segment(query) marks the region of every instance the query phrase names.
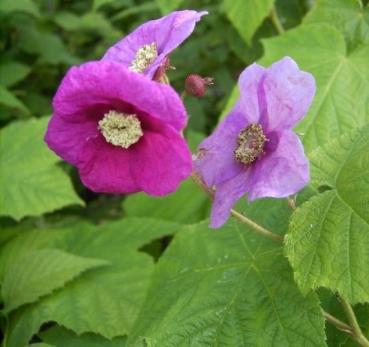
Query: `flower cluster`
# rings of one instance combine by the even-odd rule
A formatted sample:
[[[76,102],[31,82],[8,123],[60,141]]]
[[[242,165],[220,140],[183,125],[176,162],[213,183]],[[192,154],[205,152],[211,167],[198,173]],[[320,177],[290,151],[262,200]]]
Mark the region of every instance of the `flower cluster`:
[[[172,13],[160,19],[151,21],[143,25],[108,50],[101,61],[86,63],[79,67],[72,67],[63,80],[53,100],[54,112],[44,140],[55,153],[78,168],[82,183],[95,192],[116,193],[131,193],[143,191],[151,195],[165,195],[177,189],[179,183],[191,174],[193,166],[189,148],[180,133],[187,121],[187,115],[182,102],[177,94],[171,87],[152,80],[160,71],[160,82],[169,64],[168,55],[191,34],[197,21],[206,13],[186,10]]]
[[[196,23],[206,12],[186,11],[172,12],[165,17],[144,24],[108,50],[100,61],[86,63],[79,67],[72,67],[63,80],[53,100],[54,112],[44,139],[51,149],[61,157],[77,167],[83,183],[95,192],[116,193],[132,193],[141,191],[158,196],[167,194],[177,189],[179,183],[190,175],[194,165],[197,173],[209,189],[215,191],[210,227],[219,227],[225,223],[235,202],[246,193],[249,202],[262,197],[286,197],[295,193],[304,187],[309,180],[309,164],[300,141],[292,129],[301,119],[309,108],[315,92],[315,80],[309,73],[300,70],[292,58],[286,57],[266,69],[256,64],[249,66],[239,77],[240,96],[233,109],[212,134],[199,145],[193,161],[188,147],[181,133],[187,122],[187,115],[179,95],[167,83],[166,70],[170,68],[168,55],[193,32]],[[200,97],[205,93],[205,86],[213,83],[213,79],[192,74],[186,79],[185,94]]]
[[[295,62],[290,57],[286,57],[266,69],[256,64],[249,66],[241,75],[239,79],[240,96],[234,107],[213,133],[199,145],[195,161],[195,167],[202,177],[207,187],[215,189],[215,198],[212,210],[210,226],[216,228],[224,224],[228,217],[233,204],[242,196],[247,193],[249,202],[262,197],[286,197],[295,193],[304,187],[309,182],[309,164],[298,136],[291,129],[301,120],[309,108],[315,93],[315,81],[311,74],[299,70]]]

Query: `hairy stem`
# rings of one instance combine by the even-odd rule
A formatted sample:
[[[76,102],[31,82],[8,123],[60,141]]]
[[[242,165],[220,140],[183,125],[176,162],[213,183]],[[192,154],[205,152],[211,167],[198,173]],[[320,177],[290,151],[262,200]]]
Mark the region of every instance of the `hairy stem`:
[[[275,6],[273,6],[270,15],[270,17],[272,21],[275,28],[279,34],[283,34],[285,30],[284,29],[279,19],[277,11]]]
[[[283,243],[284,237],[264,228],[237,211],[231,208],[231,215],[236,219],[242,223],[250,227],[255,231],[260,234],[269,238],[278,243]],[[206,186],[201,177],[198,173],[194,170],[191,176],[193,180],[208,196],[213,202],[214,199],[214,192]]]
[[[341,303],[348,319],[350,325],[353,331],[353,335],[352,338],[353,338],[362,346],[369,347],[369,342],[362,332],[358,323],[354,312],[351,305],[350,304],[346,299],[341,296],[338,296]]]
[[[286,199],[288,204],[292,211],[295,211],[296,207],[296,203],[295,202],[292,198],[288,197]]]
[[[328,321],[332,324],[336,326],[338,329],[343,331],[353,337],[354,332],[352,328],[350,326],[339,320],[325,311],[323,309],[322,311],[323,315],[326,319]]]

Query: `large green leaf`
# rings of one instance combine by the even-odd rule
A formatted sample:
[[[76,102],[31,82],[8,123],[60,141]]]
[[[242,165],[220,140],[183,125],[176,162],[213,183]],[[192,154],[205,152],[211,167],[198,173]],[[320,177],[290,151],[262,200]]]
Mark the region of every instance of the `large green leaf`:
[[[304,294],[312,288],[325,287],[344,296],[354,304],[360,302],[369,302],[369,199],[368,195],[369,187],[369,125],[362,129],[342,136],[337,140],[311,153],[312,175],[312,183],[325,192],[313,198],[301,206],[292,216],[288,235],[286,239],[286,253],[295,272],[295,279]]]
[[[59,347],[124,347],[126,339],[125,337],[118,337],[111,339],[107,339],[103,337],[96,334],[89,333],[78,335],[71,331],[62,327],[55,326],[45,332],[39,334],[43,341],[54,344]]]
[[[234,26],[239,32],[243,39],[250,45],[252,37],[262,22],[269,14],[273,6],[274,0],[224,0],[224,4],[227,16],[230,20]]]
[[[4,312],[7,314],[19,306],[37,301],[42,296],[44,296],[63,286],[68,282],[72,280],[83,272],[87,270],[109,264],[108,262],[96,259],[78,257],[55,249],[44,249],[26,252],[23,256],[20,257],[6,273],[2,286],[2,295],[4,302]]]
[[[123,208],[128,216],[145,217],[149,217],[171,221],[175,221],[183,223],[190,224],[204,219],[208,217],[210,208],[210,201],[206,195],[193,183],[191,179],[188,179],[181,183],[177,191],[164,197],[151,197],[143,193],[128,196],[124,201]]]
[[[312,11],[307,15],[304,21],[305,24],[326,23],[336,27],[338,29],[344,34],[349,48],[352,49],[358,45],[369,44],[369,8],[367,7],[364,9],[360,1],[356,0],[318,0]]]
[[[159,346],[317,346],[325,346],[324,321],[317,298],[312,291],[304,298],[294,283],[291,270],[283,254],[281,246],[254,234],[236,222],[230,222],[219,230],[210,230],[205,223],[189,227],[177,235],[159,261],[153,276],[148,295],[127,344],[134,346],[142,346],[145,342],[152,347]]]
[[[328,25],[306,25],[290,31],[276,38],[263,40],[265,48],[265,55],[261,61],[262,65],[267,66],[287,55],[295,59],[301,69],[312,73],[316,80],[317,89],[315,98],[308,113],[296,128],[297,131],[305,133],[303,141],[308,151],[331,140],[348,131],[365,124],[369,119],[369,45],[364,45],[348,53],[343,35],[335,28]]]
[[[25,345],[33,334],[37,333],[41,325],[46,322],[53,321],[80,334],[87,332],[93,332],[110,339],[116,336],[121,336],[129,333],[145,297],[150,277],[154,267],[153,259],[145,253],[136,251],[156,238],[171,234],[178,230],[178,224],[147,219],[126,218],[118,222],[106,223],[98,227],[80,223],[64,229],[38,230],[25,232],[8,242],[0,254],[0,263],[6,263],[2,270],[5,275],[21,255],[32,250],[49,248],[58,249],[81,257],[107,260],[111,265],[90,270],[67,284],[62,288],[32,304],[20,307],[9,315],[9,324],[6,330],[7,347],[17,347]]]
[[[0,177],[2,186],[2,190],[0,200],[0,215],[8,215],[18,220],[27,215],[40,215],[71,204],[76,204],[83,205],[83,201],[78,197],[73,188],[69,178],[60,168],[55,165],[60,159],[52,152],[47,147],[43,140],[49,118],[46,117],[38,120],[34,119],[27,121],[13,123],[1,130],[0,158]]]

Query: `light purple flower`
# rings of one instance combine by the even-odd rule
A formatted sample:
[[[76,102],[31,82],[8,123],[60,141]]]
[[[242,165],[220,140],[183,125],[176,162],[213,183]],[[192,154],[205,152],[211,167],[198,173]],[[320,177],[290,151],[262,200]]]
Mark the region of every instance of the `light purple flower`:
[[[137,73],[130,71],[119,63],[109,61],[88,62],[79,67],[72,67],[63,80],[53,100],[54,113],[49,124],[45,139],[49,147],[58,155],[78,168],[82,181],[87,187],[96,192],[115,193],[131,193],[142,191],[155,196],[165,195],[177,189],[179,183],[190,175],[193,167],[191,155],[186,142],[179,133],[186,124],[186,111],[177,93],[169,86],[157,83]]]
[[[305,156],[303,147],[297,135],[291,129],[299,122],[309,109],[315,92],[315,82],[313,76],[306,72],[299,70],[297,65],[290,57],[286,57],[266,69],[256,64],[250,66],[244,70],[239,79],[240,97],[234,107],[213,133],[199,145],[195,162],[195,168],[201,175],[208,188],[216,186],[215,197],[212,209],[210,227],[217,228],[224,224],[228,217],[233,204],[243,195],[247,193],[249,202],[262,197],[286,197],[300,191],[309,181],[309,162]]]
[[[207,11],[198,12],[191,10],[182,10],[184,11],[173,12],[162,18],[150,21],[140,26],[134,31],[109,49],[101,60],[116,61],[135,71],[139,72],[152,79],[158,68],[167,63],[167,56],[177,47],[193,32],[196,22],[200,20],[202,16],[208,13]],[[137,55],[142,55],[139,60]],[[138,59],[141,63],[135,63]],[[145,61],[141,58],[146,57]]]

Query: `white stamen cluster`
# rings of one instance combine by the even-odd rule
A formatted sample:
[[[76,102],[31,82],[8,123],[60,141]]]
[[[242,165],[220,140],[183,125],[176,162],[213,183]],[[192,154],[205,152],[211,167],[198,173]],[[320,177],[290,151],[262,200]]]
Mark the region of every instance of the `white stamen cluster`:
[[[157,45],[154,41],[152,44],[141,46],[136,53],[135,58],[135,59],[131,61],[131,65],[128,69],[132,71],[139,72],[137,73],[143,74],[148,66],[151,65],[158,55],[157,49]]]
[[[99,124],[98,128],[106,140],[108,142],[116,146],[122,147],[126,149],[139,140],[143,134],[140,121],[135,114],[129,115],[112,110],[105,114],[104,113],[104,118],[97,123]]]

